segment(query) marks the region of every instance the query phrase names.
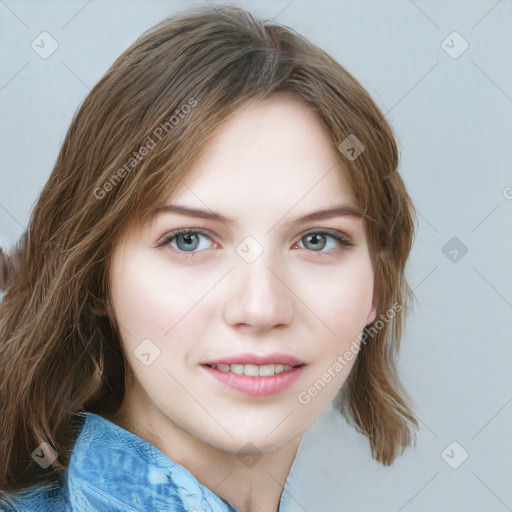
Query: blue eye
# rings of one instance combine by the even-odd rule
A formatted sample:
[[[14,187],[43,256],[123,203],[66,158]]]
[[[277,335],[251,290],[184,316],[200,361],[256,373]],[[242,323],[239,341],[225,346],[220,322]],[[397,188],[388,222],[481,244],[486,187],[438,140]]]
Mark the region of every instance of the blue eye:
[[[212,241],[211,237],[204,232],[195,229],[187,228],[174,231],[165,236],[163,240],[157,244],[157,247],[171,246],[173,250],[183,257],[194,256],[199,255],[203,250],[208,249]],[[349,240],[336,230],[330,231],[321,230],[308,233],[301,237],[300,242],[308,252],[324,254],[328,254],[336,249],[338,244],[349,248],[355,244]]]
[[[208,249],[207,245],[199,248],[202,237],[211,240],[207,234],[200,231],[189,229],[181,229],[173,232],[166,236],[158,245],[160,247],[167,245],[171,245],[176,251],[180,252],[191,253],[194,255],[194,251]]]
[[[349,247],[355,244],[337,232],[325,231],[314,231],[302,236],[301,241],[307,249],[310,249],[314,252],[328,252],[335,249],[338,243],[346,247]],[[326,247],[328,246],[327,250],[323,251]]]

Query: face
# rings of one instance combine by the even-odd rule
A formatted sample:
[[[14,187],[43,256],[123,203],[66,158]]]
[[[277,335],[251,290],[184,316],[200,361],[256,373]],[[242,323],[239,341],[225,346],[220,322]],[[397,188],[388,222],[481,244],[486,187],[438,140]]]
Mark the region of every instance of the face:
[[[341,388],[354,363],[360,332],[375,318],[373,270],[362,218],[358,214],[358,205],[339,164],[325,128],[310,110],[291,96],[280,94],[259,103],[247,103],[229,119],[205,153],[183,180],[182,185],[150,223],[122,240],[114,249],[110,279],[112,304],[118,321],[129,368],[125,401],[135,419],[153,432],[168,428],[215,449],[236,453],[249,441],[262,452],[274,450],[302,434],[323,412]]]

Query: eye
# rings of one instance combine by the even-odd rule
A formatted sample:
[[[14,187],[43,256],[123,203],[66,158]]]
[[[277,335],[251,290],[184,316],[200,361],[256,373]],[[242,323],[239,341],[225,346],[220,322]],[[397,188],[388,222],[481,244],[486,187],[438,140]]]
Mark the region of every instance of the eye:
[[[337,245],[341,245],[345,247],[349,247],[354,245],[354,243],[337,231],[314,231],[306,234],[301,237],[301,241],[305,248],[314,252],[323,252],[327,253],[335,250]],[[327,250],[323,251],[327,246]]]
[[[193,256],[197,252],[208,248],[208,242],[204,243],[204,240],[211,240],[210,236],[204,232],[192,229],[180,229],[167,234],[162,241],[158,243],[158,247],[170,245],[175,251],[183,253],[192,253]],[[202,240],[203,242],[201,247]]]
[[[166,235],[156,246],[161,247],[170,246],[181,257],[186,257],[199,255],[202,251],[211,247],[212,239],[210,235],[200,230],[189,228],[183,228],[174,231]],[[337,246],[351,247],[355,244],[337,230],[316,230],[308,233],[302,236],[299,243],[303,245],[306,250],[317,253],[328,254],[336,250]]]

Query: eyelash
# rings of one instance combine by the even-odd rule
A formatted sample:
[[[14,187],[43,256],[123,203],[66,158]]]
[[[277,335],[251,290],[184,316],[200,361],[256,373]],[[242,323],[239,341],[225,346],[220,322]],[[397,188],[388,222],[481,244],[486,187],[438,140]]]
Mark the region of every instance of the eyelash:
[[[201,235],[211,240],[212,238],[208,233],[194,228],[182,228],[167,234],[157,245],[158,249],[169,245],[178,236],[182,234],[192,234]],[[344,248],[349,248],[355,245],[354,243],[337,231],[333,230],[323,230],[310,231],[301,236],[301,239],[309,235],[319,235],[332,238],[339,242]],[[203,251],[184,251],[172,248],[173,252],[177,253],[182,258],[196,257],[201,255]],[[306,251],[323,256],[328,256],[333,251],[314,251],[306,249]]]

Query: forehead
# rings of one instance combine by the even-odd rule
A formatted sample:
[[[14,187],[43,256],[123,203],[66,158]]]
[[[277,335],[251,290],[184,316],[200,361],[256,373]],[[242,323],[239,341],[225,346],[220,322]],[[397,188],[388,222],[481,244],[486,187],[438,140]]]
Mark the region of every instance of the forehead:
[[[198,205],[202,202],[211,207],[218,204],[230,204],[235,208],[247,208],[256,203],[260,208],[275,208],[279,204],[284,210],[300,202],[318,207],[343,202],[356,206],[353,193],[345,177],[345,171],[326,127],[315,113],[297,97],[287,93],[278,93],[268,99],[247,102],[229,117],[182,180],[183,186],[172,194],[172,201]]]

